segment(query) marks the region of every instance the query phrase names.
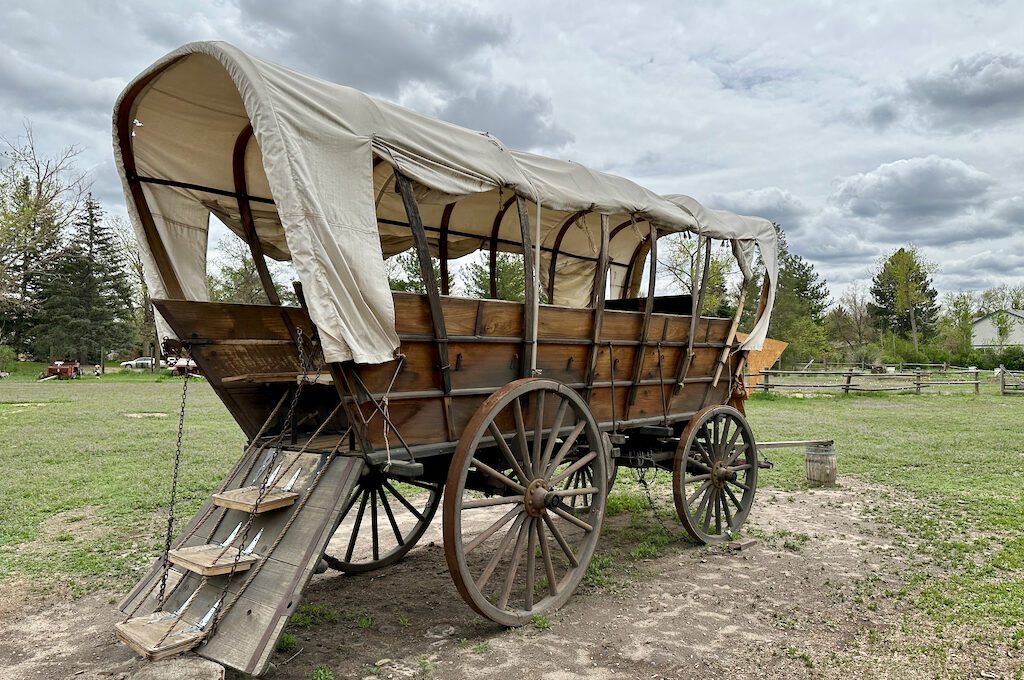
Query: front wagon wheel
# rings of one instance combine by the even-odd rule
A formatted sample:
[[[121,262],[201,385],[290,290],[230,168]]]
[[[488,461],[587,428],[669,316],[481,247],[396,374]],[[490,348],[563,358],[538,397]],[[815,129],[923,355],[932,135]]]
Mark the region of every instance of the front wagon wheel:
[[[691,538],[700,543],[718,543],[728,540],[741,529],[753,503],[757,484],[758,464],[756,447],[752,432],[744,416],[734,407],[718,405],[705,408],[693,417],[681,435],[673,466],[673,495],[678,516]]]
[[[448,567],[460,595],[478,613],[498,623],[510,626],[527,624],[534,616],[556,610],[568,600],[585,574],[595,550],[607,500],[608,480],[606,442],[584,399],[573,390],[554,380],[533,378],[516,381],[498,390],[478,408],[463,432],[450,467],[443,507],[444,548]],[[587,486],[565,486],[565,482],[581,471],[586,471]],[[587,510],[572,512],[571,498],[586,497]]]

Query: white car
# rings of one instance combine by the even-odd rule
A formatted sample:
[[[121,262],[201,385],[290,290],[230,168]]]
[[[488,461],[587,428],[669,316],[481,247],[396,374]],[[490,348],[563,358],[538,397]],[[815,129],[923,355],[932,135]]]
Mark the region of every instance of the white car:
[[[120,363],[121,368],[134,369],[149,369],[153,367],[155,360],[153,357],[139,357],[129,361],[125,361]],[[159,367],[162,368],[166,367],[166,362],[163,360],[159,360]]]

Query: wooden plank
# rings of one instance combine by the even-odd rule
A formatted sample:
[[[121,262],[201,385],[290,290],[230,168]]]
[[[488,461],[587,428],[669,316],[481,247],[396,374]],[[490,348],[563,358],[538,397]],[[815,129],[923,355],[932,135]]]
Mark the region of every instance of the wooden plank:
[[[276,489],[266,492],[262,499],[259,498],[261,491],[259,487],[254,486],[213,494],[214,505],[221,507],[243,511],[249,513],[253,512],[264,513],[290,506],[295,503],[300,494]]]
[[[161,612],[154,613],[115,624],[115,631],[118,637],[137,653],[150,661],[156,661],[176,655],[193,648],[205,637],[205,631],[189,631],[195,622],[180,619]]]
[[[168,555],[171,563],[189,571],[204,576],[215,576],[225,574],[233,571],[240,572],[248,570],[259,558],[258,554],[237,555],[240,549],[236,546],[227,548],[218,544],[207,544],[171,550]]]

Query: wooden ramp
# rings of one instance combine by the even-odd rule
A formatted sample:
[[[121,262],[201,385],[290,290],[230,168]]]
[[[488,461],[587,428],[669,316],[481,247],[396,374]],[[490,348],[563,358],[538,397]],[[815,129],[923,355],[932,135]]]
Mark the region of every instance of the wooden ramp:
[[[219,493],[211,497],[179,535],[171,553],[178,556],[168,571],[165,603],[157,600],[163,571],[163,557],[157,559],[145,577],[121,603],[119,608],[131,617],[117,626],[117,636],[147,659],[158,659],[193,648],[198,655],[255,676],[263,672],[290,614],[294,611],[335,528],[344,499],[348,499],[363,468],[361,457],[329,457],[327,453],[265,450],[253,449],[245,453]],[[241,504],[218,501],[265,478],[268,464],[289,470],[288,479],[278,479],[266,497],[279,499],[285,492],[295,496],[294,501],[258,512],[248,529],[232,534],[240,522],[244,528],[250,517]],[[233,575],[223,571],[227,560],[229,573],[237,555],[239,563]],[[210,630],[217,611],[225,611],[221,620]],[[294,470],[300,471],[293,481]]]

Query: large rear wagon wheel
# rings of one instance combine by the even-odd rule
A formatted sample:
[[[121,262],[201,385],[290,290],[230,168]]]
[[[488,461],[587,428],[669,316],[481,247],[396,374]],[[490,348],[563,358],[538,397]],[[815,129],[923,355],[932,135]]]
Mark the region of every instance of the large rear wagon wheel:
[[[728,540],[741,529],[753,503],[757,484],[758,464],[756,447],[752,432],[744,416],[732,406],[716,405],[702,410],[693,417],[682,433],[673,464],[673,494],[678,516],[691,538],[700,543],[718,543]]]
[[[330,568],[347,573],[363,573],[388,566],[401,560],[417,543],[428,527],[441,501],[443,487],[440,483],[390,477],[379,468],[367,468],[344,505],[334,539],[340,539],[341,547],[332,555],[325,552],[324,558]]]
[[[449,570],[460,595],[477,613],[506,626],[521,625],[564,604],[582,580],[596,548],[607,499],[607,452],[601,431],[581,395],[555,380],[532,378],[515,381],[498,390],[479,407],[464,430],[450,466],[443,508],[444,549]],[[566,480],[586,469],[589,487],[563,488]],[[587,512],[572,512],[567,500],[579,495],[588,497]]]

